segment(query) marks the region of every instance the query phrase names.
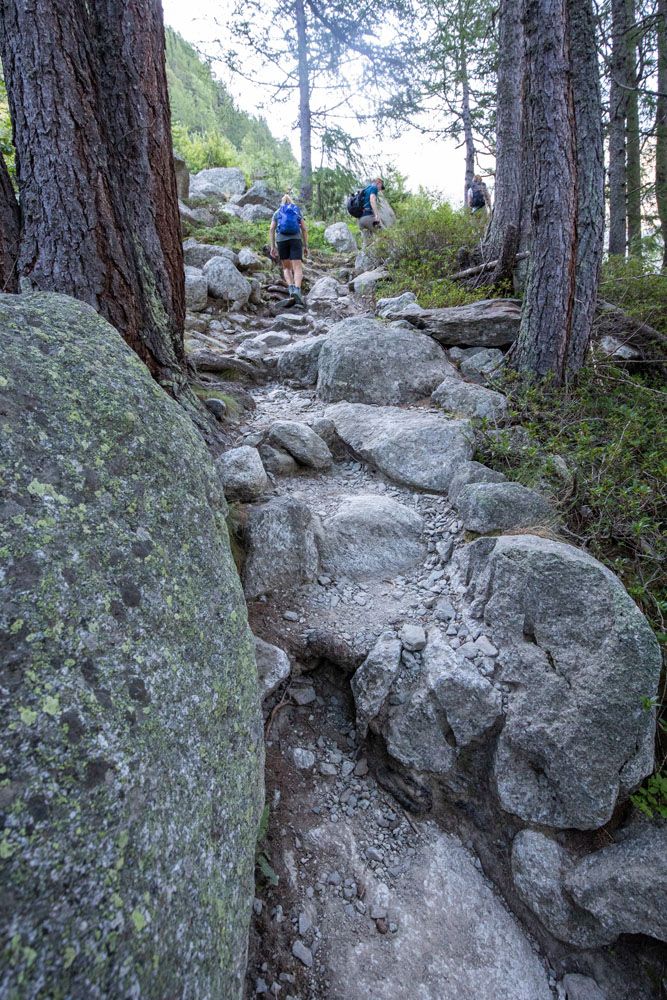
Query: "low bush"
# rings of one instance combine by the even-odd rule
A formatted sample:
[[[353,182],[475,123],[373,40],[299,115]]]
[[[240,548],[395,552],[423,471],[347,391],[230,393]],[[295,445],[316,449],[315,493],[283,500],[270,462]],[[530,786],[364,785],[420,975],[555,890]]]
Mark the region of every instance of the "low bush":
[[[630,315],[652,326],[662,333],[667,335],[667,273],[653,270],[649,262],[634,259],[624,260],[611,257],[605,261],[602,271],[599,293],[599,297],[618,306]]]
[[[379,288],[378,295],[396,295],[408,290],[414,292],[423,307],[434,307],[464,305],[487,297],[492,293],[487,286],[470,291],[450,280],[449,276],[459,269],[459,251],[473,249],[484,232],[486,218],[463,210],[455,210],[446,202],[435,207],[426,195],[412,197],[406,202],[395,226],[379,233],[376,238],[377,254],[385,261],[390,276]]]

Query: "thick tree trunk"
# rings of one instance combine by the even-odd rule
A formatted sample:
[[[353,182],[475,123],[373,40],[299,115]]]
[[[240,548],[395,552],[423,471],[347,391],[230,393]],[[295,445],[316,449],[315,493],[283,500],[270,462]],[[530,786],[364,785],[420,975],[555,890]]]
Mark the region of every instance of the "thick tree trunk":
[[[158,380],[176,394],[184,381],[184,278],[175,177],[173,168],[164,59],[164,37],[159,0],[103,0],[91,6],[83,0],[1,0],[0,47],[14,127],[22,217],[19,271],[35,288],[66,293],[91,304],[116,327]]]
[[[20,218],[18,204],[4,159],[0,155],[0,292],[18,292],[17,266],[19,247]]]
[[[627,241],[627,185],[626,162],[626,121],[630,76],[628,62],[628,49],[627,0],[612,0],[612,50],[610,70],[609,129],[609,254],[625,256]]]
[[[496,163],[494,205],[493,212],[484,239],[483,248],[484,256],[493,259],[500,257],[510,227],[521,235],[529,221],[529,212],[524,210],[524,194],[525,184],[522,133],[523,105],[523,85],[525,66],[524,39],[522,19],[522,4],[513,0],[501,0],[499,12],[499,56],[497,89]]]
[[[635,27],[635,7],[634,0],[626,0],[626,21],[628,29],[626,37],[628,78],[631,89],[627,93],[626,122],[626,168],[627,200],[627,228],[628,248],[631,255],[641,256],[642,199],[641,194],[642,181],[641,174],[641,151],[637,69],[637,35]]]
[[[305,206],[311,206],[313,193],[312,170],[312,147],[309,70],[307,29],[306,18],[303,0],[296,0],[295,7],[297,38],[298,71],[299,89],[299,116],[300,138],[301,168],[301,184],[300,197]]]
[[[658,0],[658,78],[657,87],[659,94],[656,107],[656,137],[655,182],[656,201],[663,242],[663,270],[667,271],[667,0]]]
[[[528,129],[535,175],[531,259],[529,277],[519,335],[512,355],[514,367],[543,377],[551,373],[560,384],[581,367],[589,345],[602,249],[603,205],[603,167],[599,93],[593,18],[590,0],[527,0],[526,12]]]

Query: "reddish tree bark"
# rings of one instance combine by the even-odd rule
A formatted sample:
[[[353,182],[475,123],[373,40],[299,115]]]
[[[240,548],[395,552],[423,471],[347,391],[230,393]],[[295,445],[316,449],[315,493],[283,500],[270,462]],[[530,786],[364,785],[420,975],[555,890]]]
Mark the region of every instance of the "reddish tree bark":
[[[184,275],[175,177],[173,168],[164,54],[164,36],[160,0],[102,0],[92,5],[83,0],[1,0],[0,47],[13,123],[22,214],[19,274],[29,279],[34,288],[65,293],[88,302],[115,326],[156,377],[176,395],[184,381]]]

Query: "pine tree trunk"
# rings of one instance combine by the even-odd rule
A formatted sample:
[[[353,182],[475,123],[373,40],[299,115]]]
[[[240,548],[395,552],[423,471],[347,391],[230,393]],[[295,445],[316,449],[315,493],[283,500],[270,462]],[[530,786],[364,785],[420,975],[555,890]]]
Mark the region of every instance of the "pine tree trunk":
[[[312,148],[309,69],[308,56],[307,23],[303,0],[296,0],[295,5],[297,36],[298,69],[299,91],[299,116],[300,138],[301,168],[301,184],[300,197],[305,206],[310,206],[312,202],[313,189],[312,176]]]
[[[512,0],[501,0],[499,12],[499,58],[497,88],[496,165],[494,206],[483,244],[484,257],[490,260],[498,258],[506,241],[509,227],[513,227],[516,232],[522,233],[529,222],[529,211],[524,211],[525,163],[522,154],[523,85],[525,68],[524,39],[522,20],[522,4]]]
[[[20,218],[18,204],[4,159],[0,156],[0,292],[13,293],[18,292],[17,265],[19,246],[19,234]]]
[[[657,100],[656,111],[655,195],[663,242],[663,270],[667,271],[667,0],[658,0],[658,78],[657,87],[659,95]]]
[[[551,374],[560,384],[581,367],[589,345],[602,250],[603,210],[603,166],[600,109],[593,16],[590,0],[526,0],[527,83],[527,121],[535,181],[530,271],[519,334],[512,356],[514,367],[541,377]]]
[[[609,255],[625,256],[627,241],[627,185],[626,162],[626,117],[627,111],[629,74],[628,61],[627,0],[612,0],[612,52],[610,70],[609,129]]]
[[[635,24],[635,7],[634,0],[627,0],[626,19],[628,30],[626,38],[627,52],[628,79],[631,89],[627,93],[626,122],[626,172],[627,194],[627,233],[629,253],[634,256],[641,256],[642,199],[641,194],[642,181],[641,174],[641,152],[637,70],[637,48]]]
[[[0,25],[0,47],[14,127],[22,218],[19,272],[38,289],[66,293],[89,303],[115,326],[160,382],[176,394],[185,379],[183,339],[184,277],[175,177],[173,167],[164,58],[164,37],[159,0],[103,0],[93,5],[77,0],[4,0]]]

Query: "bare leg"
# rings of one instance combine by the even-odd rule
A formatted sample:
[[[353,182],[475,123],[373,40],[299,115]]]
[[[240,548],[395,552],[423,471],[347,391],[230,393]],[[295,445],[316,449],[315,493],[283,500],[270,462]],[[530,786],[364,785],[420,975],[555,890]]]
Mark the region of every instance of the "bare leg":
[[[290,289],[295,284],[293,268],[293,262],[288,260],[282,261],[284,279]]]
[[[359,225],[362,238],[362,248],[366,248],[371,240],[375,229],[374,222],[374,218],[371,214],[366,216],[362,216],[359,220]]]
[[[292,260],[291,262],[294,279],[293,282],[297,289],[301,288],[303,276],[303,266],[301,260]]]

